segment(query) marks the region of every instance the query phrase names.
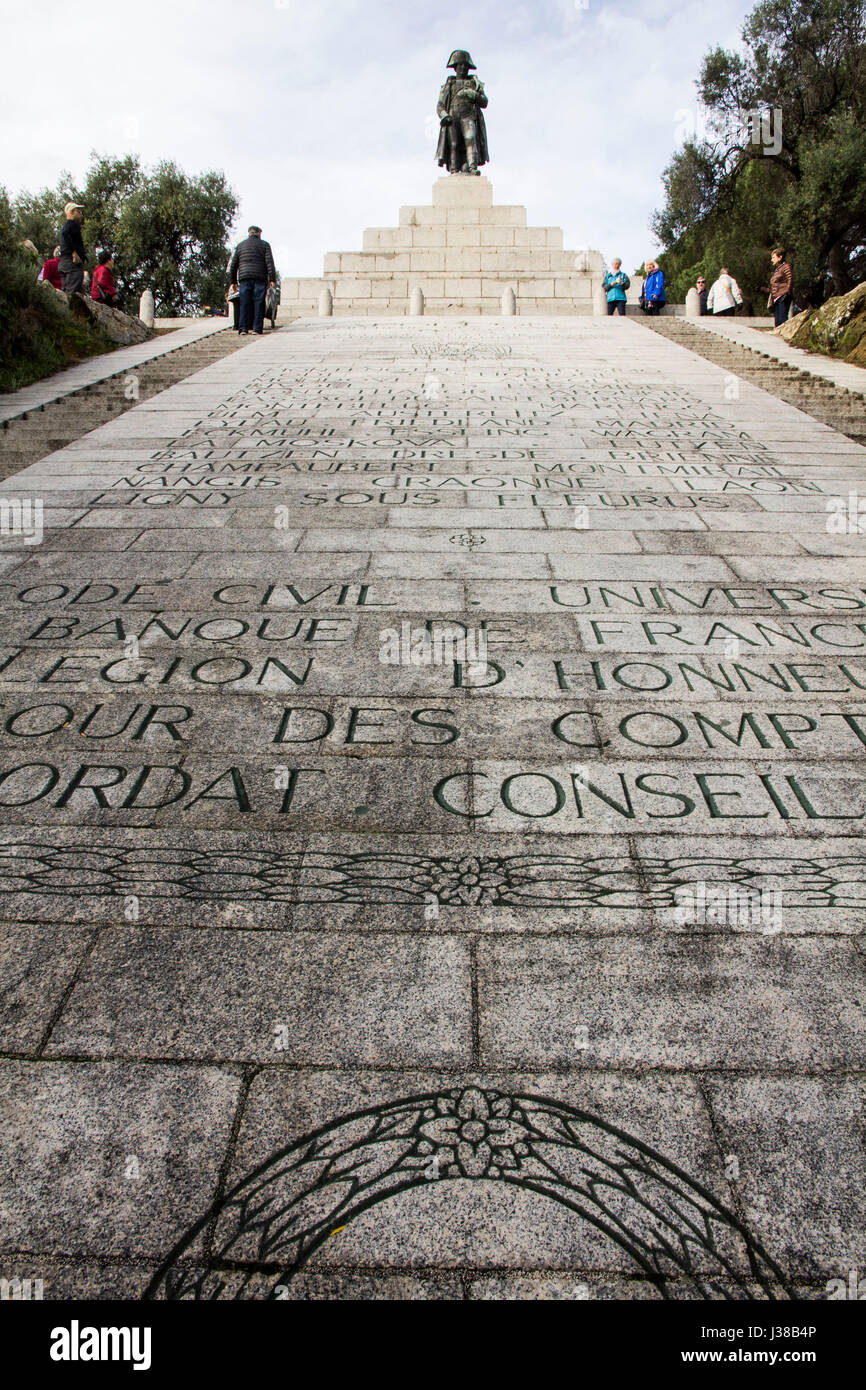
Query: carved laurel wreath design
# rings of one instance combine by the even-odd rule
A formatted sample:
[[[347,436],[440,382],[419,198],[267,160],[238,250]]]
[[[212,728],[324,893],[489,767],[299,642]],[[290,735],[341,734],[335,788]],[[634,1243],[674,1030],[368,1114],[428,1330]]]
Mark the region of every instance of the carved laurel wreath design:
[[[711,854],[655,855],[552,853],[429,855],[405,852],[326,852],[283,849],[259,842],[253,847],[207,848],[156,839],[148,845],[88,838],[87,843],[52,843],[43,838],[19,836],[0,846],[0,887],[4,892],[94,898],[138,893],[147,897],[280,903],[423,904],[434,901],[444,906],[507,906],[527,908],[606,907],[620,909],[676,907],[677,890],[697,882],[737,886],[745,895],[779,891],[786,908],[863,907],[866,903],[866,853],[806,853],[812,846],[797,846],[796,853],[731,856]]]
[[[342,1116],[285,1145],[228,1190],[172,1249],[144,1293],[147,1299],[208,1299],[282,1296],[289,1281],[333,1233],[360,1214],[395,1195],[439,1182],[494,1181],[542,1195],[588,1222],[628,1256],[634,1273],[653,1284],[664,1299],[673,1291],[697,1299],[786,1299],[793,1296],[782,1272],[735,1215],[709,1191],[648,1145],[592,1114],[546,1097],[468,1085],[407,1097]],[[202,1235],[207,1256],[196,1255]]]

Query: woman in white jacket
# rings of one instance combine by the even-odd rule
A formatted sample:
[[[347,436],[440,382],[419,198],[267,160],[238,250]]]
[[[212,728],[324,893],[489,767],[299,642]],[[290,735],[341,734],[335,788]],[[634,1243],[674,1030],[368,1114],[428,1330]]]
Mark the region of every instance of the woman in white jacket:
[[[722,267],[718,278],[711,287],[707,299],[708,310],[715,315],[733,315],[737,306],[741,305],[743,301],[742,294],[736,281],[728,272],[727,268]]]

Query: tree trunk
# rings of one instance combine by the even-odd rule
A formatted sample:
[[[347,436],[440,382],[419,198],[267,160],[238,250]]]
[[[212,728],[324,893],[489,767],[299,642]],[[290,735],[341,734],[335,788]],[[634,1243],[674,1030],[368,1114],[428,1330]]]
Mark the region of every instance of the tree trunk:
[[[836,242],[831,246],[828,256],[828,267],[833,281],[834,293],[838,295],[843,295],[855,287],[849,270],[848,259],[843,249],[843,244],[841,240]]]

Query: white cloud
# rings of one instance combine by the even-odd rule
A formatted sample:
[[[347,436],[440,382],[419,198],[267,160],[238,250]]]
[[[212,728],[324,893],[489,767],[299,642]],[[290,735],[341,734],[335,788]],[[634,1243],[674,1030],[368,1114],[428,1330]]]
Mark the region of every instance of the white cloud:
[[[190,172],[221,167],[242,199],[238,227],[259,221],[273,243],[285,249],[287,274],[319,275],[325,251],[358,249],[365,226],[396,224],[399,205],[428,202],[436,170],[429,121],[452,47],[469,47],[489,92],[490,175],[497,203],[526,203],[531,225],[562,225],[568,246],[590,245],[636,266],[652,248],[648,219],[661,197],[660,175],[676,144],[677,111],[695,104],[694,82],[703,54],[714,45],[736,46],[749,0],[718,0],[710,16],[699,0],[638,0],[582,6],[570,0],[480,0],[459,19],[419,0],[210,0],[125,0],[101,14],[74,10],[63,0],[46,0],[28,9],[3,0],[6,61],[1,132],[4,151],[3,181],[13,191],[53,184],[64,167],[81,177],[91,152],[138,152],[146,163],[172,158]],[[94,58],[97,31],[108,60]]]

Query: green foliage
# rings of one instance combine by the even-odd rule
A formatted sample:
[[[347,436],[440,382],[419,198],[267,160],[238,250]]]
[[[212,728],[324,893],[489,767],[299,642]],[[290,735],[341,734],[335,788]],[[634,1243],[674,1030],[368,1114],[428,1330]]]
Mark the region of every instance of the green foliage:
[[[708,217],[683,233],[669,250],[659,257],[673,302],[684,302],[687,290],[694,285],[699,273],[706,277],[708,289],[717,276],[725,264],[737,280],[746,299],[752,301],[756,312],[764,312],[769,284],[770,251],[780,238],[776,210],[785,187],[784,175],[771,162],[753,161],[743,173],[738,193],[737,216]],[[784,243],[802,275],[807,253],[794,239]]]
[[[777,242],[785,246],[795,270],[795,296],[800,303],[821,303],[828,294],[843,294],[866,275],[866,7],[863,0],[762,0],[744,23],[742,55],[716,48],[706,55],[696,87],[709,121],[705,139],[689,141],[674,155],[663,176],[665,199],[651,225],[666,250],[660,259],[676,299],[685,293],[699,269],[712,281],[724,262],[737,277],[747,297],[759,302],[769,279],[769,252]],[[765,140],[753,142],[751,112],[767,112]]]
[[[57,243],[59,228],[63,220],[63,207],[68,198],[61,198],[58,207],[58,194],[56,190],[44,189],[34,194],[24,193],[15,199],[13,209],[15,231],[20,239],[29,238],[38,249],[43,260],[49,257]]]
[[[653,229],[664,245],[670,245],[687,233],[690,228],[708,216],[712,210],[718,175],[718,162],[708,148],[689,140],[675,157],[661,176],[666,198],[665,206],[654,216]]]
[[[122,264],[129,267],[125,282],[136,295],[151,287],[160,313],[178,315],[198,310],[202,304],[223,297],[225,284],[225,266],[229,254],[227,235],[236,213],[238,201],[221,174],[212,171],[193,180],[165,161],[134,190],[124,207],[116,242]]]
[[[239,203],[221,172],[213,171],[191,177],[166,160],[148,171],[133,154],[119,158],[94,155],[83,186],[77,188],[69,174],[63,174],[56,189],[22,194],[12,204],[14,229],[19,238],[30,237],[44,256],[55,246],[66,201],[77,201],[84,207],[83,233],[91,267],[96,247],[110,248],[115,254],[115,276],[122,301],[134,312],[142,291],[152,289],[160,317],[195,314],[204,304],[223,297],[228,233]]]
[[[0,391],[10,391],[36,380],[90,354],[106,351],[111,345],[98,330],[74,320],[65,301],[51,286],[37,283],[38,266],[31,254],[22,250],[17,228],[13,229],[11,203],[4,189],[0,189]]]

